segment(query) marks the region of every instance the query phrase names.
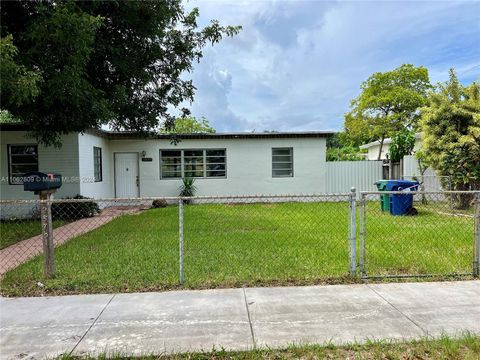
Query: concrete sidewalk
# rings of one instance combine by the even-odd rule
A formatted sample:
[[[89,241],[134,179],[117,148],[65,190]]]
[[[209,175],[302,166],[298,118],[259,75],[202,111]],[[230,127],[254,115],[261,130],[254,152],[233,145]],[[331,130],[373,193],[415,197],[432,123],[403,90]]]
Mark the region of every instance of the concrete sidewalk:
[[[322,343],[331,341],[338,344],[369,339],[407,339],[439,335],[444,332],[453,336],[466,330],[480,334],[480,281],[385,284],[229,289],[107,295],[90,295],[57,297],[0,299],[0,353],[2,359],[51,357],[62,353],[91,354],[109,352],[132,354],[211,350],[213,346],[230,350],[244,350],[256,347],[284,347],[294,343]]]

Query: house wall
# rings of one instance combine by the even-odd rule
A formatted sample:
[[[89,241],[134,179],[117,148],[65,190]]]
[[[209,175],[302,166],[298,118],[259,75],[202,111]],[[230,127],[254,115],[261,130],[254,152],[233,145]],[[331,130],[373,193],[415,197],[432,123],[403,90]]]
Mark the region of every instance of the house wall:
[[[227,178],[200,178],[196,179],[197,195],[226,195],[322,193],[326,192],[326,138],[274,138],[272,139],[219,139],[183,140],[176,145],[171,144],[170,140],[110,140],[110,174],[114,174],[113,157],[115,152],[139,152],[146,151],[146,157],[152,157],[152,162],[139,162],[140,188],[140,196],[177,196],[182,183],[181,179],[160,179],[160,150],[167,149],[193,149],[226,148]],[[272,147],[293,147],[294,176],[286,178],[272,178]]]
[[[47,147],[38,144],[39,167],[39,171],[60,173],[63,177],[63,182],[62,186],[53,196],[58,197],[71,196],[80,193],[78,150],[78,134],[69,134],[61,138],[63,144],[61,148]],[[0,191],[0,198],[4,200],[9,199],[36,199],[39,197],[31,192],[27,192],[23,190],[23,185],[10,185],[8,181],[8,153],[7,146],[17,144],[37,144],[36,139],[27,137],[25,131],[2,131],[0,135],[0,154],[0,172],[1,176]]]
[[[86,133],[84,134],[80,134],[78,138],[79,146],[79,170],[81,182],[80,183],[80,194],[84,196],[96,198],[110,198],[114,196],[113,189],[113,167],[111,163],[113,162],[113,156],[110,150],[109,141],[101,137]],[[95,182],[94,177],[94,161],[93,148],[99,146],[102,150],[102,181],[98,182]]]
[[[373,144],[368,147],[367,160],[377,160],[378,158],[378,154],[380,146],[379,144]],[[388,143],[384,143],[382,150],[381,158],[382,160],[387,159],[387,154],[388,156],[390,144]],[[422,142],[421,138],[417,137],[415,143],[414,148],[414,152],[420,149],[421,147]]]

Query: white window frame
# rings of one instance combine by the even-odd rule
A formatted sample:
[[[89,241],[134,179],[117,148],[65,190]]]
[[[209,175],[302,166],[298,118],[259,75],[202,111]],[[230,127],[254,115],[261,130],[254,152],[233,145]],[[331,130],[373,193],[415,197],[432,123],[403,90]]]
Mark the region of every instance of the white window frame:
[[[160,180],[176,180],[185,178],[185,155],[184,155],[186,151],[202,151],[202,155],[203,159],[202,163],[203,167],[203,176],[193,177],[195,179],[223,179],[227,178],[227,152],[226,148],[188,148],[184,149],[159,149],[159,154]],[[165,151],[180,151],[180,169],[181,177],[165,177],[163,173],[163,157],[161,153]],[[208,171],[207,168],[207,158],[210,157],[206,155],[208,151],[214,151],[219,150],[224,152],[224,163],[212,163],[215,164],[224,164],[225,169],[224,171],[225,175],[221,176],[207,176]],[[216,170],[210,170],[211,172]]]
[[[102,148],[97,146],[93,146],[93,166],[94,182],[102,182],[103,180],[103,152]],[[99,171],[100,169],[99,179],[97,179],[96,174],[96,166],[95,162],[97,158],[99,159]],[[99,151],[99,156],[98,158],[95,153],[96,149],[100,150]]]
[[[8,183],[11,185],[23,185],[23,181],[19,180],[20,181],[14,181],[14,178],[12,170],[12,159],[12,155],[15,156],[19,154],[12,154],[11,149],[12,147],[16,147],[20,146],[25,147],[35,147],[36,149],[36,154],[37,158],[36,165],[36,170],[32,170],[34,171],[38,171],[39,169],[39,163],[38,144],[7,144],[8,167]],[[32,165],[35,163],[24,163],[24,165]],[[23,156],[25,155],[21,155],[19,156]],[[14,164],[17,165],[19,164]]]
[[[294,177],[294,151],[293,147],[273,147],[272,150],[272,164],[271,162],[272,168],[272,178],[287,178]],[[282,156],[280,155],[274,155],[274,150],[289,150],[290,152],[291,161],[287,162],[280,162],[283,163],[291,163],[291,174],[289,175],[277,175],[275,174],[275,170],[280,170],[278,169],[274,169],[274,163],[281,163],[277,161],[274,161],[274,156]]]

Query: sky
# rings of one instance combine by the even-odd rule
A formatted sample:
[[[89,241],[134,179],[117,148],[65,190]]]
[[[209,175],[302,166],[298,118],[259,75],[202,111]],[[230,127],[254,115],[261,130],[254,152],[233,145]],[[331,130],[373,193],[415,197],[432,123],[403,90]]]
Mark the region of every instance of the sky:
[[[455,68],[462,83],[466,84],[480,79],[480,1],[377,1],[365,2],[361,1],[339,2],[304,0],[277,1],[263,0],[254,1],[230,0],[190,0],[185,3],[186,8],[198,7],[200,11],[199,26],[207,26],[211,19],[218,19],[222,25],[242,25],[243,29],[236,37],[223,39],[219,44],[206,47],[201,61],[190,75],[197,89],[195,99],[191,106],[192,114],[198,118],[204,116],[218,132],[239,131],[288,131],[341,130],[345,113],[349,110],[350,101],[359,95],[359,85],[373,73],[391,70],[405,63],[428,67],[431,83],[447,80],[449,68]]]

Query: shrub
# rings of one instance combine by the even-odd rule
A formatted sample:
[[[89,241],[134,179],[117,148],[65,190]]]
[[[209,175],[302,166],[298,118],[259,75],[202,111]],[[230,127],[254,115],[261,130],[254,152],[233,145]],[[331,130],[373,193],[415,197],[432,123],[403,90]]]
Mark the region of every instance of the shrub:
[[[64,220],[71,221],[94,216],[100,212],[98,204],[94,201],[89,201],[85,202],[72,202],[52,203],[52,218],[55,220]],[[63,199],[91,199],[81,195],[77,195],[73,197],[66,197]]]
[[[168,204],[166,200],[164,199],[154,199],[152,203],[152,208],[164,208],[168,206]]]
[[[183,181],[182,185],[179,190],[180,190],[180,192],[179,196],[182,197],[194,197],[197,189],[195,185],[194,186],[195,180],[195,179],[191,177],[186,177],[181,181]],[[185,205],[186,204],[190,204],[192,202],[189,200],[184,200]]]

